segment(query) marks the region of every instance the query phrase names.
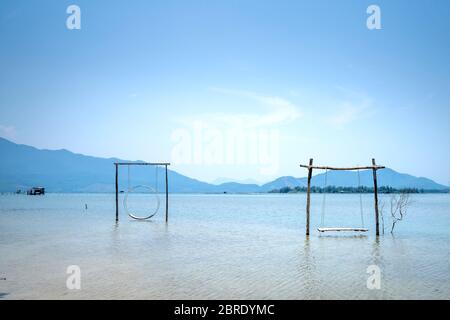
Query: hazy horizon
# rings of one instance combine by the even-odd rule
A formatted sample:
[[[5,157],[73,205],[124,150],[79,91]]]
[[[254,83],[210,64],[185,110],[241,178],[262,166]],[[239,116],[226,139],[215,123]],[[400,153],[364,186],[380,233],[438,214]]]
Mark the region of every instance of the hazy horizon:
[[[194,176],[184,176],[199,181],[208,183],[212,185],[222,185],[228,183],[236,183],[242,185],[255,185],[262,186],[266,184],[273,183],[279,179],[291,177],[295,179],[306,179],[308,175],[289,176],[279,176],[267,181],[257,181],[243,177],[237,179],[222,177],[216,179],[212,181],[201,180]],[[359,178],[355,178],[361,173],[361,179],[362,185],[370,187],[372,186],[372,175],[371,170],[362,170],[359,173],[349,171],[345,172],[354,176],[352,184],[356,182]],[[392,185],[392,180],[388,178],[391,182],[387,184],[382,184],[384,183],[382,178],[386,170],[401,175],[411,176],[411,175],[405,172],[399,172],[392,168],[387,167],[378,174],[379,186],[388,186],[396,188],[400,188],[402,187]],[[71,153],[75,156],[79,155],[90,158],[94,156],[84,154],[74,153],[70,150],[64,149],[39,149],[32,146],[20,144],[16,144],[18,146],[30,147],[39,151],[63,151]],[[403,184],[403,188],[414,188],[428,190],[438,190],[439,188],[434,187],[414,186],[415,182],[408,181],[409,185]],[[124,161],[144,161],[141,159],[122,159],[115,157],[106,158],[100,157],[93,157],[96,159],[103,160],[114,159]],[[312,184],[317,187],[314,177],[324,176],[325,170],[314,170]],[[341,181],[339,183],[329,181],[329,186],[344,186],[349,183]],[[333,180],[334,174],[340,172],[330,172],[328,175],[329,179]],[[412,176],[415,179],[429,179],[428,177],[420,176]],[[23,163],[23,156],[16,154],[18,161]],[[5,138],[0,136],[0,140],[6,140],[8,145],[10,143],[15,143]],[[176,167],[171,166],[169,169],[175,172],[180,173]],[[363,180],[368,177],[364,175],[368,171],[369,173],[369,182]],[[59,163],[58,157],[54,158],[55,163]],[[324,184],[322,180],[319,184],[322,188]],[[438,183],[431,179],[431,183]],[[254,192],[261,192],[261,190],[258,191],[254,190]],[[77,167],[75,163],[71,165]],[[398,179],[395,183],[399,184]],[[248,191],[239,191],[242,192],[250,192]],[[272,188],[277,189],[277,186]],[[440,187],[445,186],[441,184]],[[85,170],[89,170],[86,167]],[[342,170],[340,173],[344,173]]]

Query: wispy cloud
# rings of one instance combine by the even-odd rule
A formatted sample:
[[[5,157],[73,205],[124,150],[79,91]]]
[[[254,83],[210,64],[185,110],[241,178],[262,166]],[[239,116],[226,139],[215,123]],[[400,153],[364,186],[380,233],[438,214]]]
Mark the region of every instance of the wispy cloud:
[[[328,122],[336,128],[341,129],[354,122],[369,115],[374,111],[372,107],[372,99],[366,95],[361,94],[357,94],[354,92],[350,92],[346,90],[347,93],[350,93],[345,101],[340,101],[334,109],[336,110],[327,118]]]
[[[16,128],[13,126],[4,125],[0,124],[0,136],[1,136],[8,139],[12,139],[16,137]]]
[[[362,114],[365,108],[352,105],[348,104],[344,104],[346,105],[340,107],[338,111],[328,119],[330,123],[334,126],[338,128],[342,128],[358,119]]]
[[[258,102],[263,109],[261,112],[249,113],[219,113],[201,114],[190,117],[189,121],[202,120],[210,123],[227,125],[240,123],[248,127],[258,127],[279,126],[290,122],[300,117],[301,113],[296,105],[290,101],[282,97],[270,95],[261,94],[249,91],[235,90],[214,87],[209,90],[222,94],[235,96],[239,98],[249,99]]]

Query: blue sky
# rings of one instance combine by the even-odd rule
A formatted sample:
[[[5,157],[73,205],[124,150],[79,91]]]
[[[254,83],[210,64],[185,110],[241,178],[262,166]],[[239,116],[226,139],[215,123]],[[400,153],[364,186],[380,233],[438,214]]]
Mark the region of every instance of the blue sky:
[[[318,164],[343,165],[369,164],[371,158],[398,171],[429,177],[448,185],[450,180],[450,62],[450,2],[446,1],[224,1],[0,1],[0,135],[13,141],[49,149],[65,148],[75,152],[97,156],[175,162],[173,169],[201,180],[212,181],[220,177],[266,181],[281,175],[305,176],[298,165],[313,157]],[[257,155],[255,159],[226,160],[229,150],[218,142],[226,140],[229,131],[236,127],[243,128],[245,137],[255,135],[257,140],[241,137],[246,152]],[[381,31],[366,28],[367,6],[377,4],[381,10]],[[76,3],[81,9],[81,30],[68,30],[66,7]],[[219,149],[219,161],[210,160],[204,151],[212,146]],[[177,164],[176,152],[180,147],[193,152]]]

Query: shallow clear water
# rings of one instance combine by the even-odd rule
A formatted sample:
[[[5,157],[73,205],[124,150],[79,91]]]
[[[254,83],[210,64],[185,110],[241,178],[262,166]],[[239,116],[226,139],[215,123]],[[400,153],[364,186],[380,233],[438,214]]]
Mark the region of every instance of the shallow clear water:
[[[6,299],[204,299],[411,299],[450,299],[450,195],[440,194],[415,195],[406,219],[398,224],[394,237],[388,233],[378,239],[374,236],[373,195],[363,195],[364,223],[370,230],[366,236],[337,234],[319,235],[315,228],[320,224],[322,195],[312,195],[312,233],[308,240],[304,237],[305,195],[170,195],[169,225],[164,222],[164,200],[158,215],[148,222],[132,221],[122,210],[119,225],[114,224],[114,194],[49,194],[44,196],[0,195],[0,297]],[[361,226],[358,195],[327,195],[325,226]],[[81,269],[81,290],[67,290],[66,285],[66,267],[77,264]],[[381,290],[369,290],[366,285],[368,276],[366,270],[369,265],[377,265],[381,271]],[[130,201],[130,208],[137,210],[154,207],[154,200],[145,195],[135,195]],[[385,211],[386,230],[389,224],[387,203]],[[383,195],[381,201],[389,200]]]

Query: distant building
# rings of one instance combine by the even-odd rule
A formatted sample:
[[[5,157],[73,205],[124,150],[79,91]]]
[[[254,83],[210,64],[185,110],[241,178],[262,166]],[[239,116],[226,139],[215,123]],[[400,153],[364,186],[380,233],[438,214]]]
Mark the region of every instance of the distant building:
[[[45,193],[45,188],[43,187],[34,187],[27,191],[28,196],[29,195],[44,195]]]

